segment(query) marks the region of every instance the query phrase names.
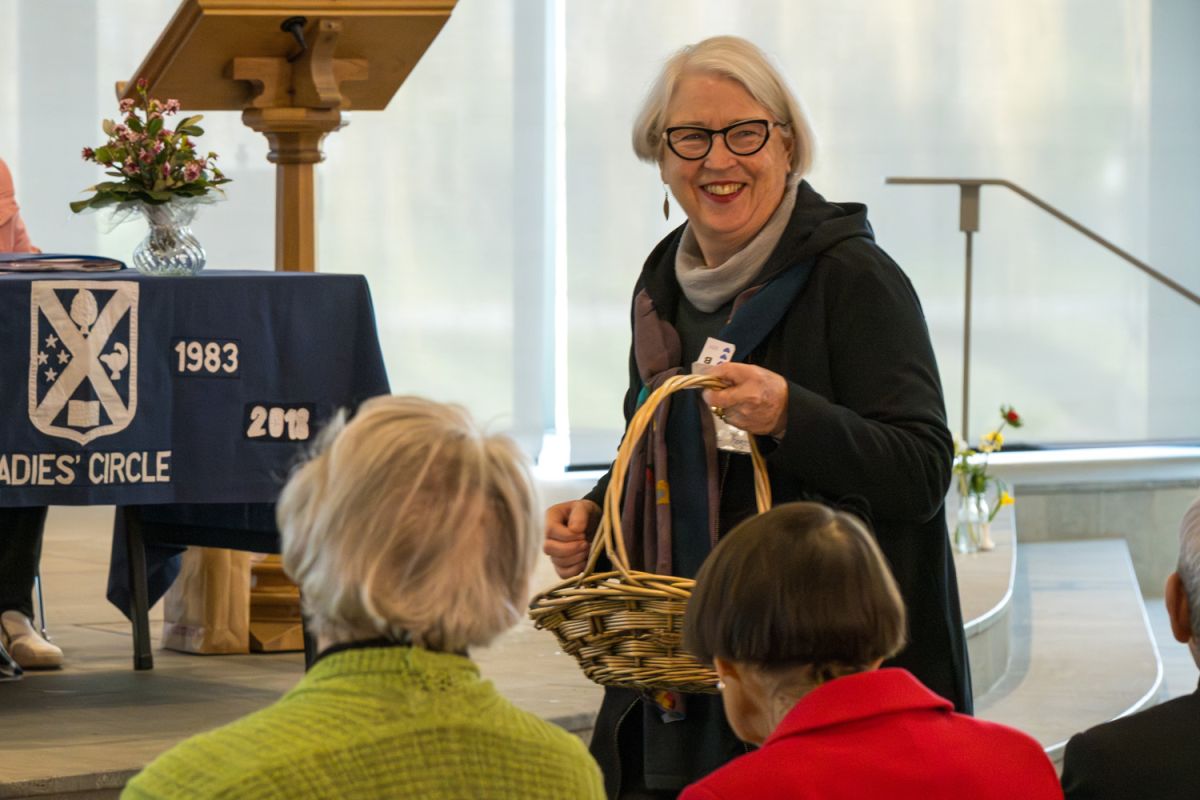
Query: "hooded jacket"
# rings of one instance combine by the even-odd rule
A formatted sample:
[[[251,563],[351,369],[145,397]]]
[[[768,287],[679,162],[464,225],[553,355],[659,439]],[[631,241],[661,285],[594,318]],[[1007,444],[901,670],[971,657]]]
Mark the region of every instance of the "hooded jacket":
[[[745,360],[780,374],[788,381],[787,427],[779,442],[760,436],[775,501],[813,500],[850,508],[867,518],[899,584],[909,615],[909,644],[890,664],[908,669],[929,688],[951,701],[959,712],[971,713],[972,705],[964,633],[943,505],[952,475],[953,441],[946,424],[939,374],[920,303],[906,275],[875,242],[864,204],[831,204],[802,181],[791,219],[754,286],[803,261],[815,258],[811,276],[785,317]],[[691,712],[682,722],[656,724],[653,714],[644,714],[647,753],[659,733],[680,740],[677,759],[647,757],[646,778],[650,787],[679,788],[731,758],[731,732],[722,733],[717,744],[713,732],[685,734],[683,727],[693,727]],[[674,324],[682,295],[673,269],[682,226],[661,242],[648,257],[633,294],[648,293],[661,318]],[[723,534],[754,511],[752,468],[746,456],[724,456],[728,461],[721,485],[719,533]],[[593,749],[614,795],[615,726],[637,694],[609,689],[597,721]],[[623,404],[627,423],[635,410],[642,383],[631,351],[629,388]],[[609,480],[606,474],[587,498],[601,504]],[[692,546],[708,549],[711,541],[707,535],[694,537]]]

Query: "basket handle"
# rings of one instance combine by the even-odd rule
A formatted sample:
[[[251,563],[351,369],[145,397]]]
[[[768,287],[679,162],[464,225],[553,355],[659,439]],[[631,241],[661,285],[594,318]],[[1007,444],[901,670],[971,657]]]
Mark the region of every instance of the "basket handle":
[[[672,376],[650,394],[633,416],[613,464],[610,480],[605,494],[601,520],[584,570],[577,578],[581,581],[592,574],[601,552],[605,552],[614,566],[628,583],[641,584],[631,573],[621,525],[621,499],[626,481],[626,475],[634,449],[650,424],[658,407],[667,396],[688,389],[727,389],[727,384],[716,377],[698,374]],[[753,436],[749,437],[757,505],[759,513],[764,513],[771,508],[771,492],[764,459],[759,451]]]

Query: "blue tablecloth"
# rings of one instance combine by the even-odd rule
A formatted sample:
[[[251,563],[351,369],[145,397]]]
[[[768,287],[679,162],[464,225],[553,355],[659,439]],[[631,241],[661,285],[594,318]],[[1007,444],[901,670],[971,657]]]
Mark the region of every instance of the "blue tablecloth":
[[[148,278],[128,270],[112,273],[0,274],[0,477],[0,506],[47,505],[265,502],[274,499],[291,466],[334,410],[389,391],[366,278],[346,275],[213,271],[194,278]]]
[[[150,278],[131,271],[105,273],[0,274],[0,506],[211,504],[164,507],[145,511],[151,520],[234,528],[256,518],[271,521],[270,509],[234,505],[273,503],[289,471],[333,412],[389,391],[368,286],[363,276],[213,270],[193,278]],[[147,549],[152,599],[166,589],[177,572],[164,560],[172,550]],[[114,540],[109,598],[128,613],[123,546]]]

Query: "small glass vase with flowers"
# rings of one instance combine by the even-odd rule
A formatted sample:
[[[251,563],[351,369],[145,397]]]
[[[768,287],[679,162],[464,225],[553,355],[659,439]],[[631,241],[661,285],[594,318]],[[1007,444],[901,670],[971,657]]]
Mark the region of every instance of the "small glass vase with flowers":
[[[988,474],[988,459],[991,454],[1001,450],[1004,443],[1003,431],[1006,427],[1019,428],[1024,424],[1022,417],[1012,407],[1003,405],[999,409],[1002,421],[996,429],[982,436],[977,450],[970,448],[961,440],[956,441],[953,471],[956,477],[959,493],[959,504],[957,518],[952,537],[953,546],[959,553],[972,553],[994,549],[995,545],[990,536],[990,525],[1001,508],[1013,504],[1013,497],[1004,481]],[[990,505],[987,497],[989,486],[996,487],[995,505]]]
[[[180,110],[180,103],[174,99],[163,101],[149,97],[147,80],[140,78],[136,83],[136,97],[120,100],[121,122],[105,119],[101,126],[108,140],[97,148],[84,147],[82,158],[108,168],[107,175],[115,179],[89,187],[92,197],[69,204],[76,214],[87,209],[113,208],[113,226],[139,215],[147,220],[150,233],[134,250],[133,263],[141,273],[155,275],[194,275],[205,266],[206,253],[189,228],[199,205],[221,199],[223,191],[217,187],[230,181],[215,165],[217,154],[198,155],[193,141],[204,133],[198,124],[201,115],[178,118],[173,129],[166,125]]]

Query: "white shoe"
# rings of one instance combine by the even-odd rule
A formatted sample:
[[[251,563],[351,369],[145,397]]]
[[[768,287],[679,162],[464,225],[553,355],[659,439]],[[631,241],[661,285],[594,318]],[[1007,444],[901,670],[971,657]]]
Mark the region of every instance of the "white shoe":
[[[19,611],[9,610],[0,615],[0,630],[5,648],[22,669],[48,669],[61,667],[63,660],[63,653],[60,648],[43,638],[33,626],[31,620]]]

